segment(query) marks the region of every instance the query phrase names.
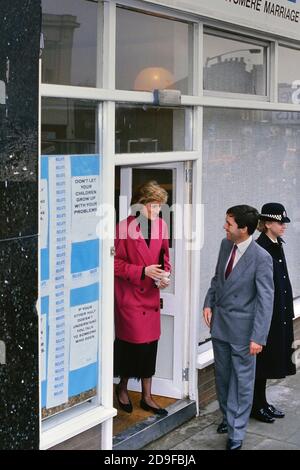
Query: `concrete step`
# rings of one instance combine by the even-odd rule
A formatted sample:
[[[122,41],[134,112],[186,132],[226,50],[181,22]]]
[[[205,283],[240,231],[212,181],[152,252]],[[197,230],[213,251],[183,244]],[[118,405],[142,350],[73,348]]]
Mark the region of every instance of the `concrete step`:
[[[137,450],[142,448],[151,442],[163,436],[185,422],[196,416],[196,402],[188,399],[183,399],[177,401],[166,408],[168,411],[168,415],[164,417],[160,417],[157,415],[153,415],[145,420],[140,422],[113,437],[113,450]]]

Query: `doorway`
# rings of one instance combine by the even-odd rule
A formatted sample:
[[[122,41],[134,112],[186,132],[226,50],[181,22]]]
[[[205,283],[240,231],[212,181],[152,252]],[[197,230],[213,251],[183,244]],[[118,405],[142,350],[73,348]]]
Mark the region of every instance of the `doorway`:
[[[181,222],[175,213],[171,211],[169,220],[165,220],[169,228],[170,257],[172,268],[171,285],[161,293],[161,327],[162,333],[158,345],[158,351],[156,372],[152,385],[153,394],[175,398],[183,398],[182,377],[182,348],[183,344],[182,329],[183,316],[182,311],[182,286],[184,273],[182,263],[183,259],[182,240],[174,238],[179,229],[175,226]],[[174,205],[183,206],[183,178],[184,172],[183,163],[166,164],[129,167],[120,169],[120,188],[119,221],[128,216],[132,193],[137,186],[149,180],[156,180],[168,193],[168,207],[174,207]],[[129,384],[129,390],[139,390],[140,384],[133,380]]]
[[[156,180],[168,193],[168,205],[171,209],[167,215],[163,210],[162,215],[169,228],[170,259],[172,266],[171,282],[169,287],[161,292],[161,337],[158,343],[158,350],[156,372],[152,382],[152,393],[160,407],[177,406],[178,400],[185,399],[187,395],[187,389],[184,374],[187,365],[184,352],[187,348],[185,334],[188,328],[187,324],[189,320],[188,301],[189,292],[188,290],[187,273],[189,266],[188,252],[184,250],[183,225],[183,209],[187,190],[186,171],[187,164],[180,162],[172,163],[116,167],[115,182],[116,223],[124,219],[130,214],[130,203],[133,192],[141,184],[147,181]],[[128,387],[134,410],[131,416],[118,409],[118,415],[114,420],[114,435],[148,418],[150,414],[139,409],[139,404],[141,385],[137,380],[129,380]]]

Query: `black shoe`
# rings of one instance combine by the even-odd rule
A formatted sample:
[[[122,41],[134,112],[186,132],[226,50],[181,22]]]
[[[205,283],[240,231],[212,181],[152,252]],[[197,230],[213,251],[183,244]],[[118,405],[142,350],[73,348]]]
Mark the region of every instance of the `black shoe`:
[[[222,434],[224,434],[228,432],[228,428],[227,424],[224,420],[218,425],[217,429],[217,433]]]
[[[226,447],[226,450],[238,450],[242,448],[243,441],[242,440],[238,440],[228,439]]]
[[[120,401],[119,396],[119,386],[116,386],[115,392],[116,390],[116,396],[119,408],[128,413],[131,413],[133,411],[133,407],[131,402],[129,398],[128,397],[129,401],[130,402],[125,404]]]
[[[275,408],[273,405],[267,404],[264,408],[271,417],[276,418],[283,418],[285,417],[285,413],[280,410]]]
[[[264,408],[261,408],[261,409],[253,411],[252,411],[250,416],[255,419],[262,422],[267,423],[273,423],[275,420],[275,418],[270,415]]]
[[[151,411],[156,414],[161,416],[165,416],[168,415],[168,411],[166,409],[162,408],[156,408],[149,405],[143,400],[141,398],[140,402],[140,406],[143,410],[147,411]]]

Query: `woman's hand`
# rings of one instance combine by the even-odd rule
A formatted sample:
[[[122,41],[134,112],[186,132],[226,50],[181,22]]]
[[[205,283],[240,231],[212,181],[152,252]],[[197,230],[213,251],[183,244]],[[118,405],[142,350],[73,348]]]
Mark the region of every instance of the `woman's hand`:
[[[164,277],[160,279],[159,286],[158,284],[159,289],[164,289],[169,286],[170,282],[169,278],[166,278]]]
[[[164,274],[164,270],[160,269],[161,265],[150,265],[145,268],[145,274],[146,276],[152,278],[150,279],[156,280],[161,279],[162,275]]]

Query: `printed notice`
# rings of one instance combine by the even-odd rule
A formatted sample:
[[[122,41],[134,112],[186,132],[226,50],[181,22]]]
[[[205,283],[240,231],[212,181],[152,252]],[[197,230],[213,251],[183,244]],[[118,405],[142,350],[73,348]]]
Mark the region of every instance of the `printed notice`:
[[[65,403],[68,399],[69,342],[68,314],[69,308],[69,293],[68,284],[70,268],[70,244],[68,241],[68,234],[70,231],[70,202],[68,196],[70,184],[70,165],[69,158],[64,156],[54,156],[49,163],[49,186],[50,190],[49,205],[49,211],[51,215],[50,236],[50,278],[52,287],[49,297],[49,337],[48,360],[47,393],[47,408],[59,405]]]
[[[97,238],[96,230],[98,219],[97,215],[96,215],[99,202],[98,196],[99,178],[98,176],[81,176],[81,177],[72,177],[72,240],[77,242]]]
[[[41,295],[41,371],[42,409],[49,409],[70,403],[70,397],[80,397],[82,393],[96,389],[98,382],[98,341],[100,285],[100,241],[96,233],[97,218],[96,214],[99,202],[100,164],[101,159],[99,155],[52,155],[41,157],[41,202],[40,209],[41,231],[41,270],[40,289]]]
[[[98,339],[98,328],[97,324],[98,310],[98,302],[93,302],[88,304],[79,305],[73,308],[71,312],[71,331],[70,362],[70,370],[75,370],[93,363],[97,361]]]

